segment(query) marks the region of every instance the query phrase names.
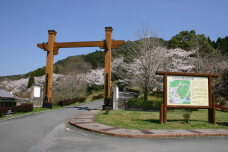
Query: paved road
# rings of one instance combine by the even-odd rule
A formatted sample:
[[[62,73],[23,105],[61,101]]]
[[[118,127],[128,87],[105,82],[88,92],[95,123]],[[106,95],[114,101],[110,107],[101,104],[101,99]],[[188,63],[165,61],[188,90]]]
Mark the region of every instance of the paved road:
[[[89,109],[93,109],[101,106],[103,101],[98,101],[81,105],[75,107],[65,108],[58,110],[45,112],[37,114],[4,121],[0,121],[0,152],[39,152],[43,151],[50,152],[75,152],[73,151],[82,152],[129,152],[139,151],[174,152],[178,152],[183,151],[188,152],[193,151],[198,152],[226,152],[228,148],[228,137],[214,137],[180,138],[163,138],[141,139],[124,138],[107,136],[81,130],[67,124],[68,120],[75,115],[79,115]]]
[[[147,139],[137,138],[128,138],[114,137],[87,132],[69,125],[65,129],[55,140],[50,143],[46,150],[46,152],[88,152],[184,152],[227,152],[228,146],[228,137],[193,137],[180,138],[182,137],[174,138],[151,138]]]
[[[89,109],[93,109],[102,106],[102,100],[98,101],[89,103],[78,106],[70,107],[57,110],[49,111],[33,115],[26,116],[8,120],[0,120],[0,152],[13,152],[40,151],[47,146],[48,142],[50,142],[61,130],[65,128],[65,126],[70,118],[75,115],[79,114]]]

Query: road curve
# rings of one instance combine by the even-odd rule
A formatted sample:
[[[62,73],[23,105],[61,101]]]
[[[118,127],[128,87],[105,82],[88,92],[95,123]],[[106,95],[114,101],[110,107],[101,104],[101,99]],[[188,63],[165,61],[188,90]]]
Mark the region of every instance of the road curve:
[[[104,100],[98,100],[93,102],[64,108],[61,109],[48,111],[29,115],[23,116],[16,118],[5,120],[0,120],[0,152],[12,152],[43,151],[42,149],[48,144],[52,138],[58,134],[58,132],[62,130],[68,122],[71,117],[91,109],[94,109],[102,106]]]

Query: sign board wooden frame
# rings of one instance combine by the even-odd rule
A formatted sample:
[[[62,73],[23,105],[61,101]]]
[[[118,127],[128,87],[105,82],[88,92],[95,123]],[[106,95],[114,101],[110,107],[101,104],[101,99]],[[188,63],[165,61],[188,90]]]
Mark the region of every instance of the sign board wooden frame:
[[[166,123],[167,121],[167,108],[180,108],[199,109],[208,109],[208,120],[209,122],[214,124],[215,122],[215,103],[214,96],[212,92],[212,78],[217,78],[218,76],[217,74],[213,74],[195,73],[177,72],[167,72],[157,71],[156,74],[159,75],[163,75],[163,104],[161,104],[160,111],[160,123]],[[167,83],[167,77],[170,76],[181,76],[186,77],[184,76],[193,77],[203,77],[208,79],[208,106],[199,106],[193,105],[195,106],[189,105],[168,105],[167,102],[168,97],[167,96],[168,92]]]

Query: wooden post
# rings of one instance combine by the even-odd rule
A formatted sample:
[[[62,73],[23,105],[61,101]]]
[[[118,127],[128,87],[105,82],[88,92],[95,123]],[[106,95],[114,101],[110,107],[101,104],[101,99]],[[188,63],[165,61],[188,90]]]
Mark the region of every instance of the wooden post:
[[[163,122],[166,123],[167,121],[167,74],[165,74],[163,78],[163,89],[164,93],[163,100],[164,105],[163,106]]]
[[[211,83],[212,85],[211,78],[209,75],[208,80],[208,86],[209,100],[208,116],[208,122],[212,123],[212,101],[213,103],[212,99],[213,101],[212,96],[212,87]]]
[[[56,34],[56,31],[52,30],[50,30],[48,31],[49,37],[48,35],[47,51],[46,68],[46,74],[45,72],[46,78],[45,89],[44,96],[43,107],[47,107],[52,108],[52,88],[53,72],[54,55],[54,46]]]
[[[163,118],[163,105],[164,107],[163,102],[160,106],[160,115],[159,120],[160,118],[160,124],[163,124],[164,123]]]
[[[105,32],[106,32],[105,34],[106,40],[105,39],[106,44],[105,57],[105,62],[104,79],[104,107],[107,106],[111,106],[111,100],[110,102],[111,92],[111,60],[112,56],[111,58],[112,38],[112,27],[105,27]]]
[[[215,94],[213,92],[212,97],[212,102],[211,115],[211,123],[214,124],[216,123],[215,116],[216,116],[215,113],[215,102],[216,102],[215,98]]]

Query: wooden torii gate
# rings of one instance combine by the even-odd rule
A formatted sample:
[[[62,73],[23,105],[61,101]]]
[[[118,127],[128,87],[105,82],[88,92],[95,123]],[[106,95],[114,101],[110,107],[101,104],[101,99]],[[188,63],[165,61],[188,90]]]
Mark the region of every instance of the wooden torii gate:
[[[112,40],[112,27],[105,27],[105,40],[101,41],[97,41],[77,42],[64,42],[60,43],[55,41],[56,35],[57,32],[53,30],[49,30],[48,33],[49,34],[47,43],[41,43],[37,44],[38,47],[46,51],[47,51],[46,68],[46,72],[45,74],[46,76],[44,93],[43,106],[44,107],[52,108],[52,91],[53,71],[54,55],[57,55],[58,53],[59,48],[63,48],[84,47],[98,47],[102,49],[105,49],[105,60],[104,81],[104,106],[102,107],[110,106],[111,104],[111,75],[111,60],[112,58],[111,53],[111,49],[116,48],[121,45],[125,43],[125,41],[123,40]]]

